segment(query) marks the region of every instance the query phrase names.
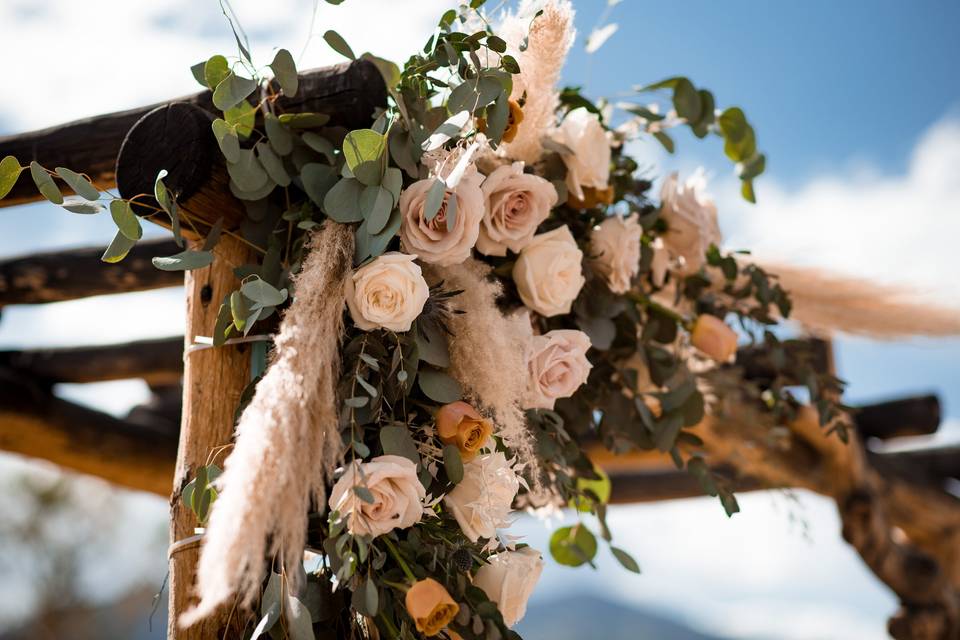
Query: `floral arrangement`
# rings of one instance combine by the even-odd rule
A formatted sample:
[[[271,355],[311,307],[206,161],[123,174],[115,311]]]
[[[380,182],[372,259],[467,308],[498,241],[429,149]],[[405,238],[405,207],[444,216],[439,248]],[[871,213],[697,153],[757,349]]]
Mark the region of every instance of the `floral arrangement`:
[[[432,38],[401,67],[367,53],[359,57],[331,30],[324,39],[345,57],[377,65],[391,96],[368,130],[328,128],[326,114],[278,112],[276,97],[297,93],[297,74],[291,54],[281,49],[265,74],[254,65],[242,37],[238,59],[215,56],[193,68],[223,115],[212,124],[237,197],[246,203],[251,223],[240,233],[261,255],[259,263],[241,268],[242,284],[222,305],[212,341],[218,346],[269,322],[274,310],[286,308],[269,368],[250,385],[227,469],[203,468],[182,496],[207,528],[194,621],[237,593],[247,605],[260,601],[261,618],[253,634],[313,638],[318,630],[341,637],[512,638],[543,567],[543,554],[509,535],[514,513],[572,507],[584,515],[580,523],[554,532],[548,553],[563,565],[593,564],[601,539],[626,570],[639,572],[637,562],[616,545],[604,519],[611,483],[588,456],[591,446],[612,451],[659,450],[697,477],[730,515],[738,509],[729,479],[713,475],[703,456],[696,428],[708,412],[722,411],[721,390],[710,383],[716,370],[733,372],[739,342],[747,341],[777,355],[779,375],[762,386],[742,380],[742,390],[779,421],[791,420],[797,405],[789,380],[806,386],[824,424],[844,434],[843,408],[831,401],[841,382],[815,372],[769,329],[790,313],[790,299],[774,278],[740,256],[721,253],[717,212],[701,176],[666,176],[656,197],[628,151],[629,140],[650,135],[672,152],[671,128],[687,127],[698,137],[721,136],[749,201],[764,164],[753,129],[739,108],[716,109],[713,95],[680,76],[638,89],[636,103],[591,102],[575,88],[557,89],[561,66],[574,38],[572,6],[565,0],[523,4],[494,27],[477,0],[443,15]],[[82,175],[30,165],[41,194],[73,211],[96,213],[101,197]],[[119,261],[142,233],[130,201],[114,198],[109,207],[119,231],[103,259]],[[203,247],[154,260],[160,269],[195,269],[211,264],[221,229],[212,228]],[[169,216],[175,234],[186,223],[160,173],[153,215]],[[0,162],[0,196],[7,192],[24,167],[11,157]],[[78,195],[65,201],[53,177],[63,179]]]

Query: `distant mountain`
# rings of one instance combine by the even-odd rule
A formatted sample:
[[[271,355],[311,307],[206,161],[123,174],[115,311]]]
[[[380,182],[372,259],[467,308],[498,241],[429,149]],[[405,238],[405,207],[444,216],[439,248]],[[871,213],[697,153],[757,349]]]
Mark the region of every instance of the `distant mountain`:
[[[515,628],[526,640],[584,640],[590,638],[606,640],[729,640],[720,636],[708,635],[694,630],[664,615],[587,595],[565,597],[555,600],[530,606],[524,619]]]

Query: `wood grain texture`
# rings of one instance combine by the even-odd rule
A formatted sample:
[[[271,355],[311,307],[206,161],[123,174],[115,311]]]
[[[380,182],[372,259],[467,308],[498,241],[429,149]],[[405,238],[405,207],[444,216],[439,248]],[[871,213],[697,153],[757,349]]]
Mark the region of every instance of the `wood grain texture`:
[[[195,105],[211,113],[215,113],[210,90],[144,107],[84,119],[32,132],[0,137],[0,157],[13,154],[24,166],[33,160],[50,169],[62,166],[87,174],[99,189],[108,189],[116,184],[116,160],[125,137],[132,126],[151,110],[171,102],[183,102]],[[357,61],[329,67],[305,71],[300,74],[298,95],[292,98],[281,97],[277,104],[282,111],[298,112],[309,111],[330,114],[332,124],[354,129],[368,126],[375,107],[386,105],[386,91],[382,78],[374,65],[366,61]],[[41,200],[27,172],[23,172],[9,195],[0,202],[1,207]],[[61,183],[64,192],[70,191]]]

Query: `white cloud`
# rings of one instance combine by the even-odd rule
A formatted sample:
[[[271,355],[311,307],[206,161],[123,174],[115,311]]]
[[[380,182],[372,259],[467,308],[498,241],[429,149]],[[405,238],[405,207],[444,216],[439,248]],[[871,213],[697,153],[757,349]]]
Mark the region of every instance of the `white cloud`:
[[[954,303],[960,302],[960,286],[955,275],[960,271],[960,254],[955,247],[960,233],[960,179],[956,178],[960,159],[960,117],[947,117],[931,126],[915,144],[905,175],[886,175],[868,165],[811,179],[795,190],[785,188],[769,175],[759,178],[759,203],[752,206],[740,200],[732,183],[721,180],[716,186],[722,223],[727,232],[725,243],[729,248],[750,248],[758,256],[801,265],[824,267],[849,275],[916,288],[919,293],[942,296]]]
[[[48,126],[73,119],[139,106],[199,90],[188,68],[215,53],[236,55],[237,50],[228,26],[215,1],[155,0],[149,3],[121,0],[51,0],[40,4],[30,0],[0,2],[0,59],[19,61],[4,68],[6,85],[18,89],[5,92],[0,108],[0,128],[13,132]],[[343,35],[358,54],[367,50],[400,62],[421,46],[432,32],[438,16],[452,4],[446,0],[419,0],[415,3],[392,0],[366,0],[335,6],[320,2],[312,41],[298,65],[305,68],[340,62],[344,59],[330,50],[319,35],[331,28]],[[269,63],[277,46],[290,49],[298,58],[309,35],[311,13],[314,3],[309,0],[237,0],[232,4],[250,36],[253,59],[260,67]]]

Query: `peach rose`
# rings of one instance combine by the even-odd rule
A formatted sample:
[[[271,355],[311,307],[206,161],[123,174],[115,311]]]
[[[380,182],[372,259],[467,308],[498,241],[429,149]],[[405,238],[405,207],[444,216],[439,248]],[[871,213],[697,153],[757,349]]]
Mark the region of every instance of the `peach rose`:
[[[427,636],[435,636],[454,619],[459,611],[459,606],[453,599],[443,585],[431,578],[425,578],[414,583],[407,592],[405,598],[405,605],[408,613],[414,621],[417,630]]]
[[[482,417],[477,410],[466,402],[459,401],[442,406],[437,412],[435,419],[438,435],[443,443],[456,445],[464,462],[470,462],[486,444],[492,433],[492,425],[490,421]]]
[[[417,254],[424,262],[445,266],[460,264],[470,256],[471,250],[477,242],[480,230],[480,224],[485,212],[484,197],[480,187],[483,177],[474,169],[463,176],[455,188],[446,190],[439,211],[432,220],[427,220],[423,214],[427,196],[436,179],[420,180],[404,190],[399,199],[399,207],[402,217],[400,232],[401,242],[404,250]],[[453,224],[449,224],[448,215],[453,212]],[[449,211],[455,201],[455,212]]]
[[[520,487],[519,479],[502,451],[479,456],[464,465],[464,476],[460,483],[443,498],[444,505],[453,515],[465,536],[474,543],[481,538],[491,538],[495,536],[497,528],[508,526],[512,503]]]
[[[536,235],[522,251],[513,269],[512,274],[522,301],[529,308],[546,317],[569,313],[573,302],[579,293],[585,281],[582,271],[583,254],[577,245],[568,227],[565,225],[551,231]]]
[[[346,518],[348,531],[354,535],[378,536],[389,532],[396,528],[402,529],[410,527],[419,522],[422,516],[425,490],[417,475],[416,465],[405,457],[394,455],[381,455],[365,463],[354,462],[334,485],[328,502],[331,511],[338,511],[342,519]],[[357,494],[353,487],[365,487],[373,497],[372,503],[366,501]]]
[[[609,139],[597,115],[590,112],[583,106],[570,111],[555,132],[554,137],[557,141],[570,149],[571,153],[563,153],[562,158],[567,168],[566,184],[568,189],[578,200],[583,201],[585,197],[581,187],[590,187],[601,190],[608,187],[611,159],[611,149]]]
[[[682,185],[678,180],[678,174],[674,173],[665,180],[661,192],[661,216],[668,228],[663,237],[664,244],[672,257],[680,262],[679,271],[686,276],[698,271],[706,261],[706,253],[711,244],[720,245],[721,237],[717,219],[717,209],[715,203],[704,195],[705,181],[701,172],[697,172]]]
[[[731,362],[735,360],[738,339],[736,333],[725,323],[720,319],[711,315],[706,314],[698,316],[691,333],[691,341],[694,346],[706,355],[715,360],[722,363]]]
[[[630,289],[632,279],[639,273],[642,229],[638,221],[638,215],[634,213],[626,218],[616,215],[607,218],[591,231],[590,245],[594,265],[597,271],[605,277],[609,288],[613,293],[622,294]]]
[[[508,248],[517,254],[531,241],[538,225],[546,219],[558,198],[555,187],[547,180],[539,176],[524,173],[522,161],[496,168],[486,179],[481,188],[485,198],[486,210],[480,229],[480,233],[476,246],[479,251],[487,255],[505,256]]]
[[[554,330],[532,338],[531,351],[528,359],[529,381],[527,408],[553,409],[557,399],[572,396],[587,380],[592,366],[585,355],[591,346],[589,338],[584,332],[576,330]]]
[[[483,590],[491,601],[495,602],[503,617],[505,624],[510,628],[524,617],[528,601],[539,579],[544,567],[544,562],[540,552],[530,546],[514,551],[505,551],[488,557],[489,563],[480,567],[474,579],[474,585]]]
[[[346,283],[346,300],[352,318],[357,327],[366,331],[379,328],[402,332],[409,330],[412,323],[420,314],[429,296],[429,288],[418,265],[414,261],[418,256],[389,251],[368,264],[356,270]]]

